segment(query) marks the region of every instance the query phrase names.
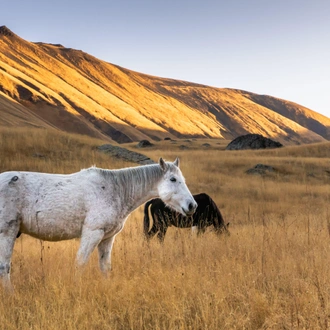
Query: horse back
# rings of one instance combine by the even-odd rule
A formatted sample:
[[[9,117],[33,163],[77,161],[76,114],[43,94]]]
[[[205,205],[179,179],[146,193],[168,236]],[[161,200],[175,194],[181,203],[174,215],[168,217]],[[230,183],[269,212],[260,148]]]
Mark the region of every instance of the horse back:
[[[11,171],[9,172],[0,173],[0,200],[3,201],[9,202],[8,198],[11,196],[15,197],[14,199],[17,208],[21,211],[21,208],[32,203],[40,203],[54,199],[61,193],[65,195],[70,193],[74,193],[74,179],[68,179],[69,175],[53,174],[33,172],[25,172]],[[71,198],[73,199],[76,194],[72,194]],[[77,193],[79,196],[79,192],[77,188]],[[60,202],[58,199],[56,202]]]
[[[84,195],[87,189],[80,189],[76,187],[75,182],[77,178],[73,175],[62,175],[31,172],[5,172],[0,175],[0,222],[4,223],[10,219],[19,219],[19,231],[41,239],[50,240],[57,240],[77,237],[81,231],[81,227],[86,214],[86,205]],[[59,228],[58,233],[55,232],[54,228]]]

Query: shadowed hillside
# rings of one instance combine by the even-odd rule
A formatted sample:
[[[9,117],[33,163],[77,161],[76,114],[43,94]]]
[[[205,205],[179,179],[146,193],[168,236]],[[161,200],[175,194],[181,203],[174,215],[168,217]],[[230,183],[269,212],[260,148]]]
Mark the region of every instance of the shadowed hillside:
[[[166,137],[177,138],[197,137],[202,138],[223,138],[229,140],[244,134],[253,133],[272,138],[284,144],[293,144],[321,142],[330,137],[330,119],[295,103],[267,96],[231,89],[221,89],[177,80],[155,77],[135,72],[100,60],[82,51],[51,44],[29,42],[16,35],[4,25],[0,29],[0,126],[21,126],[52,127],[69,132],[85,134],[93,137],[111,139],[121,143],[136,141],[147,139],[160,140]]]

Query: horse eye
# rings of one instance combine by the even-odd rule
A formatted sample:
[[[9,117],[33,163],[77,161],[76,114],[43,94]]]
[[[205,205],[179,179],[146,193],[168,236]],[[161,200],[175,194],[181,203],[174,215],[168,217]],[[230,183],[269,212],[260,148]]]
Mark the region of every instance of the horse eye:
[[[172,182],[176,182],[176,178],[175,177],[171,177],[170,180]]]

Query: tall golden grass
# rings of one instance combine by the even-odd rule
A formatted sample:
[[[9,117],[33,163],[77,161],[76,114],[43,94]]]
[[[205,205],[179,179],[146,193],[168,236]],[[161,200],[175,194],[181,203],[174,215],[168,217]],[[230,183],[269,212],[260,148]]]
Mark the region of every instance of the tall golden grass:
[[[180,156],[183,174],[192,193],[206,192],[216,201],[226,221],[230,223],[231,236],[218,238],[211,229],[199,237],[194,237],[189,229],[170,228],[162,246],[155,239],[148,243],[142,238],[143,207],[137,209],[130,217],[124,229],[116,239],[113,250],[113,271],[108,279],[103,278],[98,269],[96,251],[82,274],[77,273],[74,263],[79,241],[75,240],[55,243],[43,242],[24,235],[17,239],[12,261],[12,281],[15,287],[15,295],[9,296],[0,291],[0,329],[207,329],[328,329],[330,325],[330,262],[330,227],[329,192],[330,148],[328,143],[261,151],[224,151],[224,142],[211,140],[210,147],[202,147],[202,141],[191,140],[190,149],[181,150],[179,145],[186,142],[163,141],[142,152],[156,161],[160,156],[170,160]],[[93,165],[105,168],[117,168],[135,165],[108,156],[97,151],[95,147],[104,141],[46,130],[0,130],[0,170],[24,170],[69,173]],[[278,171],[263,176],[248,175],[244,172],[258,163],[274,166]],[[128,146],[134,151],[134,143]]]

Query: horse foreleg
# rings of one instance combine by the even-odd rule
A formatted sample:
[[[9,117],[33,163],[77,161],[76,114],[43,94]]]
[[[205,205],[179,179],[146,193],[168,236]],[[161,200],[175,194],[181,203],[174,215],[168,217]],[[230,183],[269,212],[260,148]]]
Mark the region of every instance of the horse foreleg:
[[[103,229],[99,229],[93,230],[84,228],[83,231],[81,238],[80,246],[77,255],[76,262],[79,268],[85,265],[88,261],[91,254],[97,245],[100,243],[104,236],[104,231]]]
[[[192,226],[191,229],[191,233],[193,237],[196,237],[198,234],[199,230],[197,226]]]
[[[197,232],[197,236],[199,236],[205,233],[206,229],[206,227],[199,227]]]
[[[111,254],[112,248],[115,238],[115,236],[113,236],[108,238],[101,241],[98,246],[99,260],[99,265],[101,270],[104,275],[107,275],[108,273],[111,269]]]

